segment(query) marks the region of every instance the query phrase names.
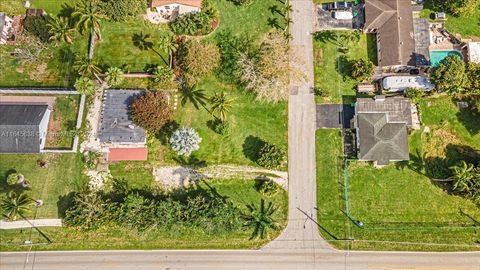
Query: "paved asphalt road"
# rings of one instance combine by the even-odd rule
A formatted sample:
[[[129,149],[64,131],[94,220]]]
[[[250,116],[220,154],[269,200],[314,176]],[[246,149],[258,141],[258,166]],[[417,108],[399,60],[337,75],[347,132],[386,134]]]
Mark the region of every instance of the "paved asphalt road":
[[[236,269],[249,270],[312,270],[316,269],[337,270],[361,269],[376,270],[398,270],[403,269],[428,270],[480,270],[480,253],[447,253],[365,252],[342,252],[331,249],[325,241],[319,237],[318,230],[314,222],[316,218],[315,151],[315,105],[312,93],[313,83],[313,68],[311,36],[314,10],[311,0],[292,0],[293,11],[292,15],[294,23],[292,27],[292,49],[294,54],[292,63],[303,73],[303,80],[294,82],[292,93],[289,100],[289,215],[288,226],[279,238],[260,250],[217,251],[213,250],[195,251],[178,251],[173,250],[157,251],[106,251],[60,252],[0,253],[0,270],[18,270],[22,269],[47,270],[63,269],[68,270],[107,270],[111,269],[126,270],[140,269],[149,270],[177,270],[181,269],[198,270]]]

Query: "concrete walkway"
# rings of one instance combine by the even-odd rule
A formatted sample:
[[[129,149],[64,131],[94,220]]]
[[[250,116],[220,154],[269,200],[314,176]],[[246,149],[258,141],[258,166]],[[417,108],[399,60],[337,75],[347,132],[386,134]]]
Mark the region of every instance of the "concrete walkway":
[[[28,228],[32,228],[32,227],[31,223],[37,227],[61,227],[62,225],[62,220],[60,219],[37,219],[33,220],[28,220],[31,222],[30,223],[24,220],[15,221],[9,222],[1,220],[0,223],[0,229],[15,229]]]
[[[292,16],[293,22],[291,30],[292,38],[291,45],[292,55],[291,64],[296,70],[300,70],[303,75],[303,80],[291,81],[291,94],[289,100],[288,150],[289,194],[288,224],[286,229],[279,238],[267,245],[265,249],[287,250],[300,249],[305,250],[315,250],[322,249],[328,251],[332,250],[325,240],[320,238],[316,222],[317,217],[316,202],[316,171],[315,148],[316,110],[313,92],[314,74],[313,70],[312,37],[315,7],[311,1],[299,0],[292,0]],[[297,269],[314,269],[314,257],[310,257]]]

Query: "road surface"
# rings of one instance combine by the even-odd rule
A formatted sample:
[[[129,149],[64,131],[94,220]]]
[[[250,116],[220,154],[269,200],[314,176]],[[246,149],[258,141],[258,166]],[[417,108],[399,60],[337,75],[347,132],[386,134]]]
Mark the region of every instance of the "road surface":
[[[236,270],[304,270],[303,266],[307,261],[312,266],[307,269],[344,270],[356,269],[375,270],[475,270],[479,270],[480,258],[479,253],[403,253],[355,252],[346,253],[342,252],[307,252],[299,250],[288,251],[263,250],[259,251],[117,251],[61,252],[38,252],[29,254],[27,259],[26,253],[2,253],[0,259],[0,270],[22,270],[26,269],[43,270],[105,270],[109,269],[124,270],[217,270],[221,269]]]

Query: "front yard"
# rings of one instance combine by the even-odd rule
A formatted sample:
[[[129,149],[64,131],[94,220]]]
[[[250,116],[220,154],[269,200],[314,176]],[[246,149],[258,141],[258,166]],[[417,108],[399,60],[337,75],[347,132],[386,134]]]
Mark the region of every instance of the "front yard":
[[[480,126],[477,118],[459,110],[449,97],[437,97],[423,99],[420,109],[423,124],[431,129],[432,135],[418,131],[409,136],[411,161],[407,162],[395,163],[381,169],[377,169],[366,163],[354,160],[348,162],[348,188],[349,208],[352,218],[364,223],[363,229],[356,226],[344,213],[346,204],[344,190],[344,178],[341,135],[339,130],[317,130],[317,176],[318,216],[321,234],[335,246],[344,249],[369,250],[420,250],[427,251],[480,250],[479,246],[480,236],[478,232],[480,209],[470,201],[459,196],[452,194],[449,186],[429,179],[434,178],[445,178],[443,167],[447,168],[460,159],[471,157],[480,147],[479,132],[470,128]],[[353,238],[352,242],[343,240]]]
[[[286,224],[287,210],[287,192],[282,190],[272,197],[265,197],[255,190],[255,181],[235,180],[207,180],[204,183],[200,183],[197,189],[212,189],[220,196],[224,197],[236,206],[243,212],[247,212],[246,205],[251,204],[258,205],[261,198],[274,202],[278,209],[273,216],[280,225],[279,230],[271,231],[268,238],[249,240],[251,230],[240,229],[234,232],[213,234],[207,234],[200,230],[183,227],[170,231],[149,230],[143,231],[138,231],[121,227],[110,226],[88,231],[79,231],[78,229],[65,227],[61,228],[42,228],[43,232],[54,242],[49,245],[36,245],[35,250],[68,250],[91,249],[97,250],[104,249],[223,249],[258,248],[278,236]],[[42,243],[46,241],[34,230],[26,229],[22,230],[0,230],[1,239],[0,250],[25,250],[25,247],[20,245],[27,239],[31,239],[35,243]],[[132,181],[132,188],[140,188],[145,191],[145,186],[140,187],[136,181]],[[51,194],[52,199],[61,194],[69,194],[65,191]],[[53,214],[57,209],[48,210]],[[155,185],[151,182],[145,185],[150,186]],[[24,175],[29,179],[29,175]]]

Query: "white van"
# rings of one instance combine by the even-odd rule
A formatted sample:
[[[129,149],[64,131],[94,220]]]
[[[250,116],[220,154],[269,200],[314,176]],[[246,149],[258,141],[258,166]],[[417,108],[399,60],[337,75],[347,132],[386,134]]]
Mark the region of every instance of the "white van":
[[[337,11],[332,13],[333,18],[340,20],[351,20],[353,19],[353,15],[352,12],[348,11]]]

